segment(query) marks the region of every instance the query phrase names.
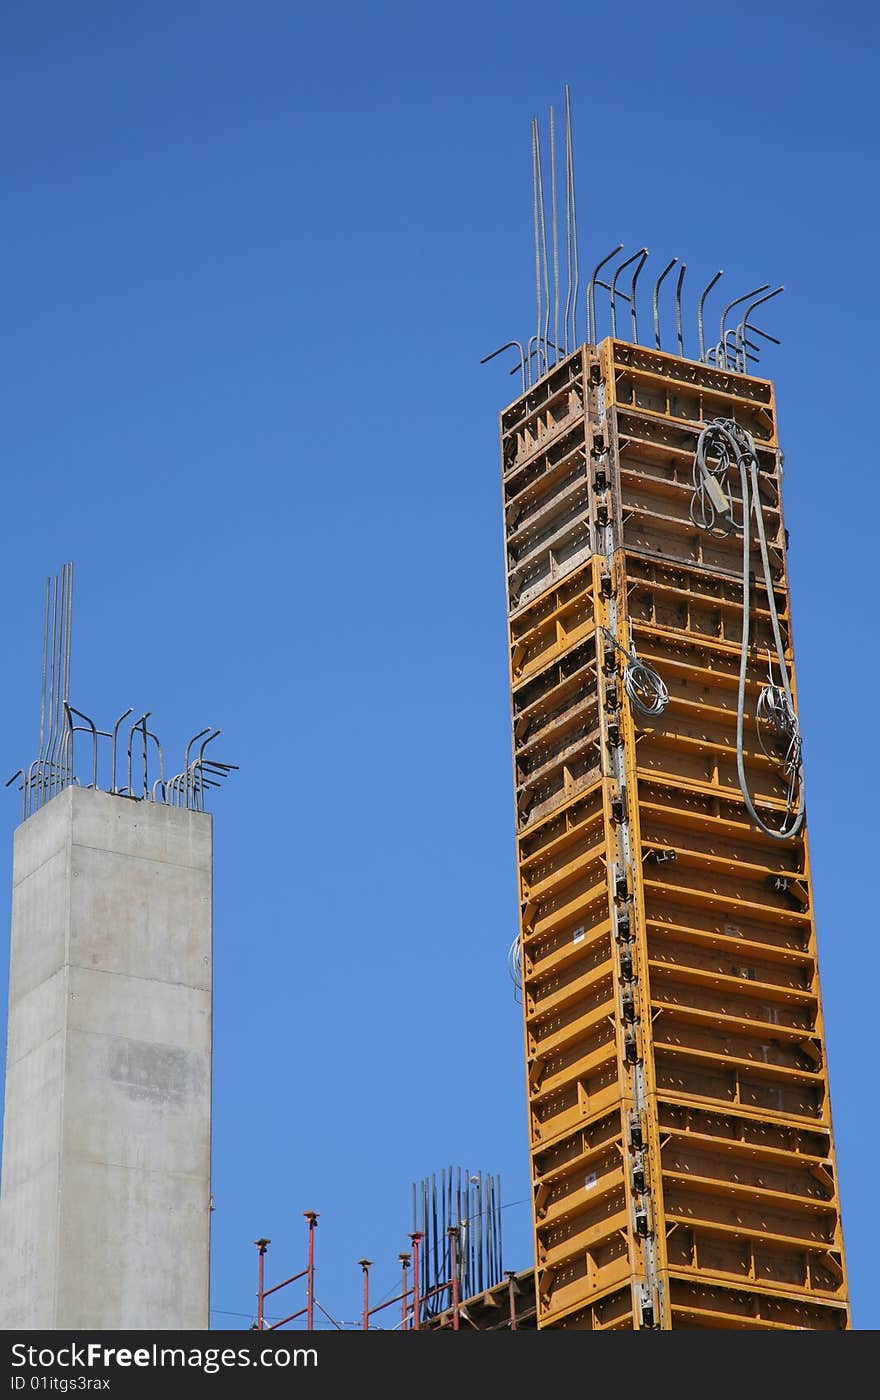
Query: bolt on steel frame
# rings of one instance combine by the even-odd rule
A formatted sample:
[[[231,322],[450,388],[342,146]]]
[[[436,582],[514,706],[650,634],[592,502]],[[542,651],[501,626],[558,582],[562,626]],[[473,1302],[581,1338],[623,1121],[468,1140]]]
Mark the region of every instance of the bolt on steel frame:
[[[539,1326],[585,1330],[695,1327],[837,1329],[850,1325],[832,1131],[806,831],[785,843],[768,838],[748,817],[736,772],[737,690],[743,625],[742,538],[699,530],[690,515],[695,447],[702,427],[718,418],[733,419],[754,439],[773,593],[792,693],[794,671],[775,403],[771,382],[610,338],[564,357],[500,415],[506,547],[522,977]],[[758,806],[781,821],[787,785],[759,740],[754,703],[765,677],[772,616],[753,577],[746,691],[749,711],[742,762]],[[624,647],[662,676],[670,697],[662,715],[640,715],[627,694]]]

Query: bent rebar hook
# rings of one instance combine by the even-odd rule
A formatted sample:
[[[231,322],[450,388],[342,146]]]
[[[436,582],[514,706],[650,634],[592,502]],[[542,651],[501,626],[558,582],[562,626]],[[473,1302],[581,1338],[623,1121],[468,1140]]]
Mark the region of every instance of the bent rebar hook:
[[[734,307],[741,304],[758,295],[769,290],[770,284],[765,284],[731,301],[725,308],[720,317],[719,342],[719,354],[724,357],[724,367],[727,367],[726,354],[726,336],[725,325],[727,316]]]
[[[206,761],[204,757],[207,746],[220,736],[222,729],[218,728],[208,734],[200,746],[197,760],[194,761],[193,768],[198,770],[199,774],[200,793],[196,793],[195,798],[198,810],[204,812],[204,786],[216,785],[206,781],[203,770]]]
[[[682,290],[684,278],[687,268],[687,263],[682,263],[677,281],[675,296],[676,310],[676,321],[678,352],[681,357],[684,353],[683,329],[682,320]]]
[[[75,732],[87,732],[92,734],[92,781],[88,786],[93,789],[98,789],[98,737],[110,737],[102,731],[98,731],[93,721],[90,717],[64,702],[64,710],[68,725],[68,729],[62,742],[62,756],[65,764],[69,761],[71,776],[73,776],[73,752],[74,736]],[[74,726],[72,718],[75,715],[85,721],[85,726]]]
[[[116,721],[113,728],[111,736],[111,785],[110,792],[115,795],[118,791],[116,780],[117,756],[117,744],[119,727],[123,720],[127,718],[133,711],[133,707],[129,707],[126,711],[122,713]]]
[[[698,305],[698,333],[699,357],[701,362],[706,362],[706,353],[704,335],[703,308],[708,295],[724,274],[723,269],[717,272],[701,294]]]
[[[620,242],[611,252],[597,264],[589,281],[587,292],[587,338],[589,343],[595,345],[597,329],[595,299],[595,289],[597,285],[608,286],[597,282],[599,271],[618,253],[623,250],[624,244]]]
[[[147,733],[146,722],[152,712],[145,712],[130,728],[127,749],[128,764],[127,769],[128,784],[125,790],[130,796],[134,797],[132,773],[132,761],[134,737],[136,731],[142,735],[144,773],[143,774],[143,792],[145,797],[148,793],[147,766]]]
[[[749,327],[749,319],[753,311],[760,305],[765,303],[774,298],[784,291],[784,284],[761,296],[747,307],[742,320],[737,328],[736,335],[736,345],[743,345],[743,373],[747,372],[748,366],[748,360],[746,348],[748,343],[747,334]]]
[[[526,388],[525,352],[521,343],[517,339],[506,343],[480,360],[480,364],[486,364],[509,348],[516,348],[519,352],[519,367],[521,375],[521,383],[523,394]]]
[[[653,319],[656,349],[662,350],[659,311],[659,295],[662,284],[667,275],[678,262],[678,258],[674,257],[661,273],[654,285],[652,302],[653,306]]]
[[[618,265],[613,275],[609,289],[610,295],[610,305],[612,337],[617,339],[616,310],[616,298],[620,296],[627,300],[631,300],[626,294],[617,292],[616,287],[617,279],[622,271],[638,259],[642,260],[639,271],[648,253],[647,248],[642,248]]]
[[[22,817],[23,821],[27,817],[26,806],[28,787],[28,779],[24,769],[19,769],[13,774],[5,784],[5,788],[9,788],[15,782],[17,778],[21,777],[22,781],[20,789],[22,793]]]
[[[631,285],[630,306],[633,334],[633,342],[638,343],[637,307],[636,294],[636,288],[637,282],[648,256],[648,248],[641,249],[641,257],[632,278]]]

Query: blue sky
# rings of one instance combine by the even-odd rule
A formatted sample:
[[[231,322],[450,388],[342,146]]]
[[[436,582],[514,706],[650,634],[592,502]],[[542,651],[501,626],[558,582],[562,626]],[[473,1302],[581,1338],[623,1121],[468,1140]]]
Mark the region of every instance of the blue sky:
[[[256,1235],[272,1236],[272,1276],[301,1267],[304,1209],[320,1210],[318,1296],[338,1318],[357,1316],[361,1255],[373,1257],[376,1294],[393,1287],[409,1221],[409,1182],[450,1162],[502,1173],[507,1265],[525,1267],[530,1251],[520,1013],[504,965],[516,918],[497,420],[515,382],[479,356],[533,326],[529,120],[572,87],[582,265],[619,242],[687,260],[694,287],[724,266],[731,286],[784,281],[771,326],[784,341],[764,362],[776,382],[786,470],[799,685],[826,1022],[850,1275],[858,1326],[880,1326],[873,1267],[877,1230],[871,1165],[879,1149],[872,1056],[880,957],[871,889],[876,771],[868,698],[878,678],[870,622],[877,534],[870,421],[875,402],[877,11],[867,4],[596,5],[448,4],[94,3],[7,4],[0,20],[0,138],[3,178],[0,415],[5,533],[0,588],[6,664],[1,747],[10,773],[36,743],[42,578],[69,557],[77,564],[72,703],[106,720],[128,705],[150,708],[168,746],[213,722],[241,772],[215,800],[214,1326],[247,1326],[253,1310]],[[8,793],[2,863],[8,884],[16,802]]]

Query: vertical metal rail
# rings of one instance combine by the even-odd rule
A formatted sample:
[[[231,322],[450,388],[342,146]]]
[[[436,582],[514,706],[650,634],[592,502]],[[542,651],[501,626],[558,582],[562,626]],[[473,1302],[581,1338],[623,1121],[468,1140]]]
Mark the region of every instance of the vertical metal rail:
[[[254,1242],[258,1250],[258,1279],[257,1302],[257,1330],[264,1330],[265,1321],[264,1314],[264,1300],[265,1296],[264,1273],[265,1255],[271,1240],[262,1237]]]
[[[451,1226],[448,1231],[450,1246],[451,1277],[452,1289],[452,1322],[453,1330],[460,1330],[460,1317],[459,1306],[460,1302],[459,1255],[459,1230]]]
[[[314,1232],[319,1217],[316,1212],[308,1211],[303,1213],[308,1223],[308,1261],[305,1268],[269,1288],[265,1288],[264,1273],[264,1259],[270,1240],[266,1238],[260,1238],[254,1242],[258,1250],[258,1305],[256,1330],[275,1331],[300,1318],[306,1317],[306,1330],[314,1330],[314,1308],[315,1304],[314,1289],[315,1265]],[[306,1302],[304,1306],[266,1326],[265,1300],[272,1295],[280,1293],[291,1285],[305,1279],[306,1289]]]
[[[419,1247],[423,1237],[421,1232],[416,1229],[410,1236],[412,1251],[413,1275],[413,1321],[412,1325],[414,1330],[421,1330],[421,1310],[422,1306],[420,1288]]]
[[[358,1261],[361,1268],[363,1277],[362,1282],[362,1319],[361,1324],[362,1330],[367,1331],[369,1328],[370,1310],[369,1301],[369,1270],[373,1261],[363,1258]]]

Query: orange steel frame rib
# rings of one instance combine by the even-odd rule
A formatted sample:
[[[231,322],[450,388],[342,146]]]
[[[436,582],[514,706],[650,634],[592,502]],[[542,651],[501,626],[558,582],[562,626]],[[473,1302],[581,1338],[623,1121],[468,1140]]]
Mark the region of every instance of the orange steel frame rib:
[[[776,842],[749,823],[736,773],[736,697],[742,629],[742,538],[700,532],[689,518],[694,451],[700,429],[715,417],[734,418],[756,441],[776,603],[794,687],[785,534],[773,388],[769,382],[608,339],[565,358],[501,415],[522,970],[539,1326],[582,1330],[660,1328],[841,1329],[849,1323],[806,835]],[[755,549],[744,764],[761,813],[780,823],[787,786],[758,745],[753,710],[772,633]],[[612,636],[629,646],[629,625],[638,654],[663,677],[671,696],[663,716],[648,719],[631,709]]]

